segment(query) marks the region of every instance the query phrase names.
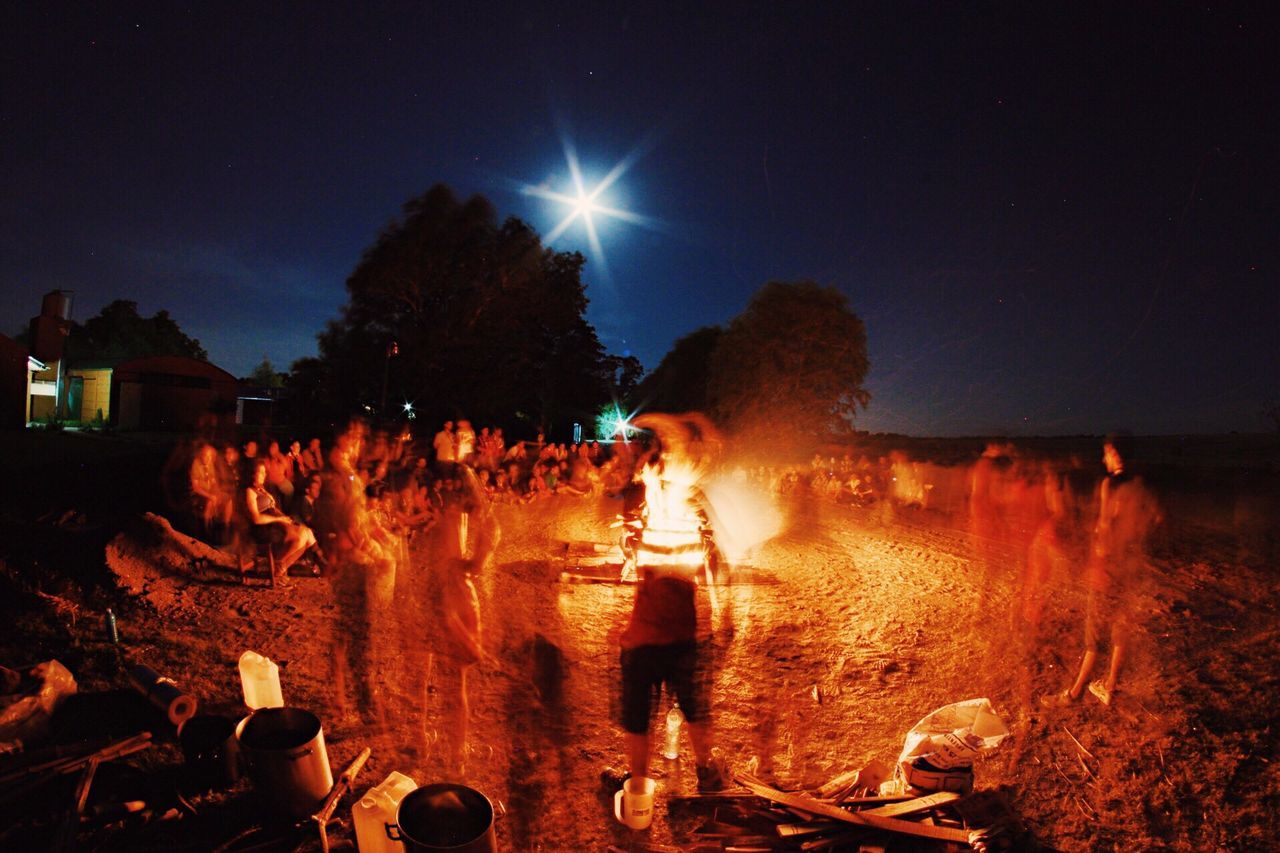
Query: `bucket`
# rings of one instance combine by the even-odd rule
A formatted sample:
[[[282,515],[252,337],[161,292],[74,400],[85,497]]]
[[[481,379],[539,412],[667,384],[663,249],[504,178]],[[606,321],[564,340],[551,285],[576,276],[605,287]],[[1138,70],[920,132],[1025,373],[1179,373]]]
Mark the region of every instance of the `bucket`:
[[[287,819],[303,819],[314,813],[334,785],[319,718],[309,712],[298,708],[262,708],[241,721],[236,728],[236,736],[248,766],[248,772],[254,787],[268,806]]]
[[[386,836],[394,841],[402,841],[410,853],[437,853],[442,850],[457,853],[497,853],[493,805],[485,795],[474,789],[454,783],[436,783],[411,791],[401,801],[396,814],[396,823],[386,825]]]
[[[240,777],[240,751],[236,736],[236,726],[232,719],[217,715],[196,715],[185,721],[180,728],[178,735],[185,762],[187,779],[195,791],[221,790],[231,787]]]

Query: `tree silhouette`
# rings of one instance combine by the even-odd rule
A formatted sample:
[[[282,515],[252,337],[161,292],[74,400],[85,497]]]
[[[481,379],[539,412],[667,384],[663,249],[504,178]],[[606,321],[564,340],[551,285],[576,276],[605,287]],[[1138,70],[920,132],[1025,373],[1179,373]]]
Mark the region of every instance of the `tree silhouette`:
[[[702,327],[678,339],[656,368],[642,380],[634,395],[635,407],[641,410],[668,412],[708,411],[710,406],[708,380],[712,356],[723,334],[723,330],[717,326]]]
[[[347,281],[349,301],[319,337],[320,357],[295,363],[294,386],[300,400],[330,409],[333,417],[379,405],[385,381],[389,411],[410,400],[428,418],[465,416],[491,423],[510,423],[513,417],[530,425],[551,426],[588,418],[613,392],[620,366],[604,350],[585,316],[587,300],[581,280],[582,255],[549,251],[527,224],[513,217],[498,225],[493,205],[479,195],[460,202],[446,186],[437,185],[404,205],[403,218],[389,225],[365,253]]]
[[[104,360],[166,355],[174,355],[207,360],[207,354],[198,341],[184,334],[165,309],[148,318],[139,316],[136,301],[117,300],[104,307],[100,313],[81,324],[73,324],[67,341],[66,352],[68,358],[75,360]]]
[[[865,407],[871,397],[864,387],[868,366],[865,328],[860,318],[850,310],[845,296],[835,289],[807,281],[793,283],[773,282],[766,284],[721,335],[710,360],[709,389],[714,417],[731,430],[759,442],[783,441],[791,449],[851,435],[857,406]]]

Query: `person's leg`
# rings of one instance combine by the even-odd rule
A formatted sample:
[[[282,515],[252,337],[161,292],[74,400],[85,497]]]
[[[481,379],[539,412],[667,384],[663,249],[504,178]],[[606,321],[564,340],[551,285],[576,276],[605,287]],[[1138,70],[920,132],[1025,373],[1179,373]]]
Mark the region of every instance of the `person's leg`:
[[[650,745],[649,734],[647,730],[642,733],[625,732],[625,746],[628,763],[628,770],[631,776],[637,778],[647,777],[649,773],[650,753]]]
[[[624,649],[621,658],[622,691],[621,718],[629,774],[633,777],[648,777],[650,757],[649,722],[654,684],[654,647],[642,647],[635,649]]]
[[[297,525],[284,525],[286,533],[282,547],[285,552],[284,556],[279,559],[276,566],[278,575],[285,575],[288,570],[303,554],[310,547],[315,544],[314,537],[308,528]]]
[[[705,766],[711,759],[711,750],[713,743],[713,733],[709,721],[696,722],[688,722],[687,725],[697,764]]]
[[[467,673],[470,666],[461,666],[458,681],[458,699],[453,724],[452,763],[461,775],[465,776],[465,762],[469,723],[469,702]]]
[[[1104,683],[1107,693],[1110,694],[1114,692],[1120,669],[1122,664],[1124,647],[1122,643],[1117,642],[1113,647],[1111,657],[1109,669]]]
[[[1089,681],[1089,676],[1098,657],[1097,650],[1090,648],[1085,651],[1078,674],[1067,694],[1073,699],[1078,699],[1082,694]]]

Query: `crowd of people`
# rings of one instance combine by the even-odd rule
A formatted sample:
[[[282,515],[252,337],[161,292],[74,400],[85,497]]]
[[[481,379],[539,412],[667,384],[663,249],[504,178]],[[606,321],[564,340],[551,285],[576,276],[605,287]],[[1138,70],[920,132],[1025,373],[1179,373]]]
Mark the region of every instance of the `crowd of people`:
[[[560,493],[575,497],[631,493],[640,468],[667,458],[649,456],[645,443],[551,443],[541,434],[533,441],[507,442],[501,429],[474,430],[467,420],[447,421],[428,443],[355,422],[328,447],[316,437],[307,443],[246,440],[241,447],[198,441],[189,461],[189,511],[206,536],[248,558],[254,548],[272,548],[280,584],[297,561],[333,575],[339,603],[359,602],[365,620],[388,609],[399,570],[408,565],[408,544],[415,535],[439,527],[432,562],[441,566],[430,585],[440,632],[428,670],[454,700],[445,716],[452,717],[451,762],[461,767],[467,727],[467,670],[488,657],[480,640],[480,608],[472,578],[497,547],[499,531],[491,506],[497,502],[532,503]],[[981,606],[1011,566],[1019,574],[1012,626],[1036,634],[1048,587],[1059,577],[1081,575],[1088,593],[1083,658],[1069,687],[1043,700],[1048,704],[1071,703],[1087,692],[1110,705],[1134,620],[1132,590],[1142,572],[1147,537],[1161,516],[1150,492],[1126,468],[1119,441],[1108,439],[1102,461],[1106,471],[1091,510],[1074,495],[1070,466],[1022,457],[1010,444],[991,444],[965,473],[968,522],[978,553]],[[649,571],[640,576],[634,613],[623,644],[623,674],[628,692],[625,726],[631,775],[642,780],[648,772],[650,689],[660,683],[677,692],[694,740],[701,789],[723,785],[723,768],[712,760],[698,685],[692,683],[692,593],[686,578]],[[921,465],[895,450],[876,460],[814,456],[811,464],[739,470],[739,475],[768,493],[860,505],[926,506],[931,489]],[[1110,657],[1104,678],[1093,679],[1093,669],[1102,656]],[[339,637],[334,666],[352,653]],[[334,686],[342,693],[342,674],[335,672]],[[672,588],[681,604],[672,611]]]
[[[623,487],[633,474],[625,453],[608,453],[598,441],[569,444],[548,442],[540,432],[535,440],[507,443],[501,428],[483,427],[477,435],[467,420],[446,422],[427,447],[407,432],[372,431],[358,420],[327,449],[319,437],[308,442],[248,439],[239,445],[200,439],[191,450],[184,501],[195,530],[214,544],[232,549],[247,565],[256,549],[273,548],[278,581],[288,586],[287,573],[299,561],[315,574],[344,553],[362,563],[391,559],[403,542],[438,522],[447,506],[463,498],[463,470],[474,471],[480,492],[492,503],[532,503],[556,494],[583,497]]]

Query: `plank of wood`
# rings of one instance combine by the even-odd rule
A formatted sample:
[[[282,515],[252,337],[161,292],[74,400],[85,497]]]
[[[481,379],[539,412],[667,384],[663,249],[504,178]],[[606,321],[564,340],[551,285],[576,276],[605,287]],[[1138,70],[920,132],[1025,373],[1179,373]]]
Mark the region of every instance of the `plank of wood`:
[[[802,823],[782,824],[775,827],[779,838],[792,838],[805,837],[825,833],[846,826],[841,822],[826,820],[818,820],[816,821],[807,821]]]
[[[957,830],[944,827],[928,826],[897,818],[868,815],[864,812],[848,811],[802,794],[777,790],[746,774],[738,773],[734,780],[754,793],[786,806],[803,810],[809,813],[860,826],[865,826],[896,833],[968,844],[970,834],[964,830]]]
[[[858,812],[864,816],[869,815],[880,817],[893,817],[925,811],[953,802],[961,798],[960,794],[953,792],[938,792],[903,802],[891,804]]]

